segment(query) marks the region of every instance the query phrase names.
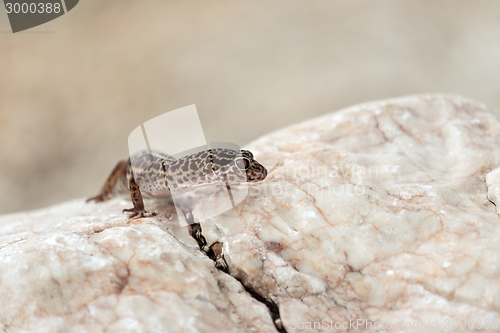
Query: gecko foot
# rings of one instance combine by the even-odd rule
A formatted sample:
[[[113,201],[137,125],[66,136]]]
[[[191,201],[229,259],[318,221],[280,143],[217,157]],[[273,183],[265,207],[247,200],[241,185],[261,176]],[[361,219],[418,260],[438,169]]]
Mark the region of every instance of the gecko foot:
[[[195,239],[199,247],[210,259],[214,261],[216,268],[228,274],[229,274],[229,268],[227,263],[225,260],[223,252],[223,243],[218,241],[215,242],[209,247],[205,238],[202,234],[202,229],[200,223],[195,223],[193,216],[191,212],[184,213],[185,217],[189,224],[188,227],[191,237]]]
[[[106,201],[112,198],[112,195],[108,194],[108,195],[102,193],[98,195],[87,199],[86,200],[85,202],[87,203],[91,201],[100,202]]]
[[[136,219],[144,217],[147,217],[156,216],[156,213],[154,212],[148,212],[144,210],[138,210],[135,208],[131,208],[129,209],[125,209],[121,212],[123,213],[128,212],[132,213],[127,216],[131,219]]]
[[[223,243],[216,241],[211,245],[207,254],[211,259],[215,261],[215,267],[220,270],[228,274],[229,274],[229,268],[226,261],[225,260],[223,252]]]

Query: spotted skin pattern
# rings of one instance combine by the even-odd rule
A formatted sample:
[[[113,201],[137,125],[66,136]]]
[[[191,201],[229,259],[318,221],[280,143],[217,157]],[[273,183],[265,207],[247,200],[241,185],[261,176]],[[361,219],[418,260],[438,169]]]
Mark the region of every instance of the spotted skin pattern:
[[[253,154],[247,150],[236,150],[221,148],[215,148],[188,155],[178,159],[158,152],[143,151],[133,155],[129,159],[118,162],[106,181],[101,193],[87,201],[103,202],[112,198],[114,193],[129,190],[134,207],[122,211],[131,213],[128,218],[154,217],[155,213],[146,211],[144,206],[143,197],[158,198],[171,197],[171,191],[178,192],[189,191],[196,188],[216,184],[229,186],[233,184],[238,184],[256,182],[264,180],[268,174],[265,167],[253,158]],[[208,247],[205,239],[202,234],[200,224],[195,222],[190,211],[183,209],[184,214],[189,224],[189,230],[191,235],[197,242],[200,248],[218,264],[220,269],[227,271],[227,267],[222,255],[222,246],[217,242]]]
[[[199,152],[177,159],[177,160],[167,155],[156,152],[141,152],[132,156],[129,160],[130,165],[127,169],[127,179],[133,175],[143,195],[147,197],[170,197],[170,191],[176,191],[180,192],[203,186],[217,184],[236,184],[261,181],[267,176],[267,169],[254,159],[252,153],[247,150],[238,151],[229,149],[217,148]]]
[[[115,189],[123,193],[123,185],[127,186],[131,193],[132,202],[136,205],[138,201],[142,201],[142,197],[157,198],[169,197],[172,191],[181,192],[204,186],[218,184],[237,184],[262,181],[267,177],[267,171],[265,167],[253,158],[253,154],[247,150],[234,150],[222,148],[217,148],[199,152],[176,159],[163,153],[143,151],[133,155],[126,161],[121,161],[117,164],[108,178],[100,194],[87,200],[99,202],[106,201],[113,197]],[[133,213],[130,217],[142,217],[146,212],[142,210],[128,210]],[[134,195],[138,190],[140,195]]]

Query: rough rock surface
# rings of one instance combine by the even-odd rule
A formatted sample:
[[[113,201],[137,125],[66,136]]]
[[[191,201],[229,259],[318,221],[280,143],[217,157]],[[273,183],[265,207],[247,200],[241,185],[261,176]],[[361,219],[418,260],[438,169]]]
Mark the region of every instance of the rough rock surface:
[[[146,206],[160,213],[158,217],[129,221],[120,211],[131,206],[126,196],[100,204],[86,204],[80,200],[33,212],[0,217],[0,330],[11,332],[276,332],[274,320],[279,308],[279,322],[287,332],[381,331],[410,332],[463,331],[498,331],[500,323],[500,220],[496,209],[500,204],[500,121],[485,106],[459,97],[428,95],[364,104],[334,113],[268,135],[247,146],[270,171],[267,180],[251,187],[247,199],[235,209],[202,223],[203,231],[209,243],[221,240],[230,275],[216,270],[212,261],[201,252],[186,230],[166,214],[168,202],[147,201]]]

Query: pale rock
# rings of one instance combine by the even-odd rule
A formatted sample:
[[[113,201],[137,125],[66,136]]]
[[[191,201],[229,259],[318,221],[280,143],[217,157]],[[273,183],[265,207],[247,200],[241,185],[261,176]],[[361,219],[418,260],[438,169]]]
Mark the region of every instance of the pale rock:
[[[486,175],[486,183],[488,190],[488,191],[487,195],[489,200],[496,206],[496,211],[498,215],[500,208],[496,205],[500,203],[500,168],[497,168],[490,172]]]
[[[176,219],[164,217],[169,202],[147,201],[146,206],[159,212],[158,217],[129,221],[120,211],[132,205],[126,196],[101,204],[86,204],[80,200],[34,212],[21,213],[0,218],[0,329],[10,332],[277,332],[269,309],[279,309],[278,330],[280,325],[288,332],[388,331],[407,332],[476,331],[495,332],[500,326],[500,221],[496,208],[500,203],[500,120],[484,106],[461,97],[425,95],[359,105],[272,133],[246,146],[270,171],[265,181],[249,187],[248,197],[233,209],[201,223],[208,242],[221,241],[231,275],[218,271]],[[197,208],[215,206],[220,199],[216,196],[198,204]],[[469,320],[469,328],[459,328]]]
[[[131,205],[124,197],[100,204],[86,204],[79,200],[35,212],[22,213],[3,217],[0,221],[0,322],[6,332],[272,332],[276,329],[266,306],[252,298],[238,281],[214,268],[214,263],[198,250],[196,243],[188,236],[186,228],[180,228],[177,222],[164,217],[129,221],[120,211]]]

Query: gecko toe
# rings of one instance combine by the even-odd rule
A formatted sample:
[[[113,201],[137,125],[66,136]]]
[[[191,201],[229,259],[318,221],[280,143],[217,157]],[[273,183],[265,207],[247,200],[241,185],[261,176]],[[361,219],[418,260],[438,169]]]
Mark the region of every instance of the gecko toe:
[[[131,219],[138,219],[144,217],[149,217],[156,216],[156,213],[154,212],[148,212],[144,210],[136,210],[135,208],[132,208],[128,209],[123,209],[122,213],[132,213],[127,216]]]
[[[86,203],[93,201],[95,201],[97,203],[105,201],[109,199],[110,197],[106,195],[102,194],[99,194],[99,195],[86,199]]]

